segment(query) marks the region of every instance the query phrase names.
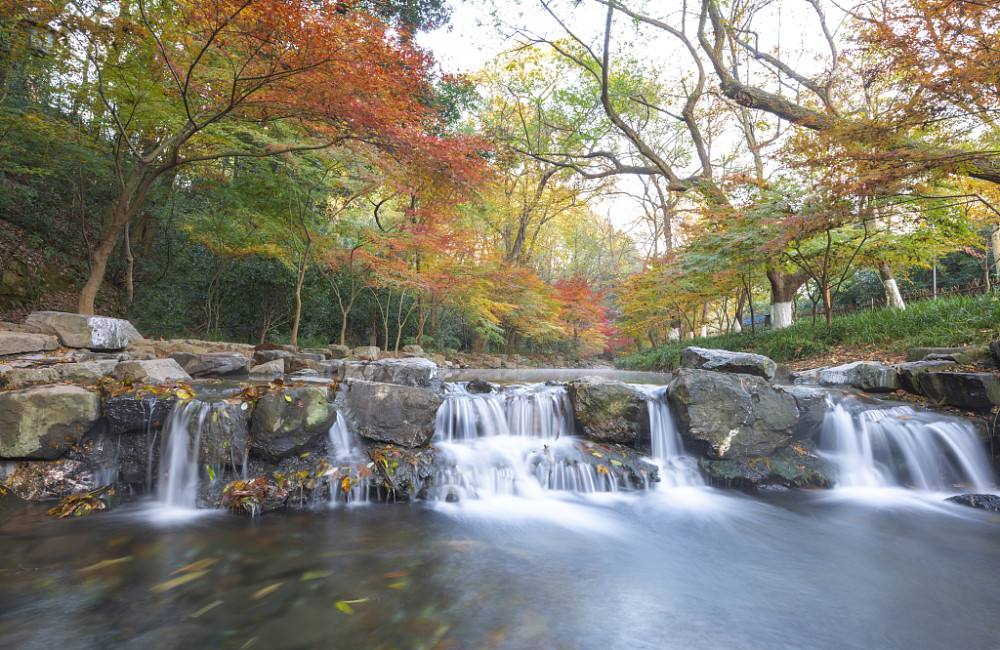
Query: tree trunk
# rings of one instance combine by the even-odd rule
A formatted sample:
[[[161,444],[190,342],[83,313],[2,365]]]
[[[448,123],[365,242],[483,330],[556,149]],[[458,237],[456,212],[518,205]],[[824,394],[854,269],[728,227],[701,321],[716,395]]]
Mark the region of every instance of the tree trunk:
[[[127,303],[131,306],[134,300],[134,258],[131,247],[129,223],[126,223],[124,229],[124,252],[126,267],[125,272],[125,276]]]
[[[877,268],[881,279],[883,283],[888,307],[889,306],[896,309],[905,310],[906,306],[905,302],[900,292],[896,281],[888,264],[884,262],[879,262]]]
[[[771,329],[781,329],[793,325],[793,304],[795,296],[807,277],[804,272],[794,273],[788,273],[775,269],[768,269],[767,274],[771,289]]]
[[[307,242],[297,273],[294,298],[295,298],[295,306],[292,326],[290,340],[291,345],[296,346],[300,327],[302,308],[302,298],[301,293],[308,261],[310,242]]]
[[[992,226],[990,238],[993,259],[994,277],[1000,282],[1000,224],[996,224]]]

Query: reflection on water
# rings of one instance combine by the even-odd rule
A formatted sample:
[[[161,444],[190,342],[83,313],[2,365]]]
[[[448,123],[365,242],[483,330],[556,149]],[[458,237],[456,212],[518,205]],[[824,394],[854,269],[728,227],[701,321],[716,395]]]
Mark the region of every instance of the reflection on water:
[[[270,515],[252,521],[220,513],[169,526],[151,526],[139,504],[76,521],[50,521],[39,507],[0,523],[0,647],[35,648],[428,648],[995,648],[1000,637],[1000,583],[994,576],[1000,561],[1000,526],[988,515],[956,506],[902,507],[893,504],[867,505],[810,494],[774,494],[757,500],[700,488],[676,488],[640,496],[616,494],[520,501],[508,508],[476,511],[477,504],[389,505],[344,510]]]

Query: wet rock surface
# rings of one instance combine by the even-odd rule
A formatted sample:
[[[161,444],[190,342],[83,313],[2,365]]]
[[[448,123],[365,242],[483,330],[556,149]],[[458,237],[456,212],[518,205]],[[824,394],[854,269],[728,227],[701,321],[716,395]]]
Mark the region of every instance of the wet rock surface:
[[[770,486],[780,486],[792,488],[827,488],[831,486],[830,469],[827,463],[817,456],[815,452],[805,445],[794,445],[780,450],[768,456],[747,456],[735,459],[717,460],[703,458],[699,460],[699,466],[708,483],[717,487],[748,489]]]
[[[897,365],[896,369],[899,375],[900,385],[903,389],[915,394],[921,395],[925,394],[926,389],[923,384],[922,377],[929,372],[944,372],[951,371],[957,368],[957,364],[953,361],[941,360],[922,360],[908,362]]]
[[[710,458],[718,459],[769,454],[791,442],[794,430],[799,422],[799,408],[794,395],[774,388],[763,378],[742,374],[731,374],[683,368],[679,370],[668,388],[668,399],[682,434],[695,450]]]
[[[98,395],[79,387],[66,385],[30,388],[0,394],[0,458],[27,459],[53,459],[61,457],[69,447],[79,442],[96,422],[100,414]]]
[[[157,431],[163,427],[170,412],[177,400],[175,396],[152,396],[137,392],[108,397],[102,401],[101,409],[104,422],[108,432],[116,435],[146,432],[150,430]]]
[[[945,500],[953,503],[969,507],[985,510],[991,512],[1000,512],[1000,496],[992,494],[964,494],[950,497]]]
[[[336,413],[329,403],[326,388],[300,387],[265,395],[256,402],[251,419],[251,439],[250,446],[253,453],[271,460],[278,460],[307,451],[322,436],[327,434],[336,417]]]
[[[344,366],[344,379],[368,381],[439,390],[442,386],[442,382],[438,375],[438,368],[435,363],[425,358],[415,357],[411,358],[387,359],[369,363],[347,362]]]
[[[976,411],[988,411],[995,405],[1000,404],[1000,382],[994,373],[950,372],[941,372],[929,371],[920,376],[920,385],[922,394],[935,403]]]
[[[410,448],[426,445],[433,435],[437,411],[443,401],[443,395],[438,391],[424,388],[359,380],[346,380],[342,385],[337,398],[337,406],[343,409],[357,434],[376,442],[389,442]]]
[[[757,354],[705,348],[690,346],[683,350],[680,357],[680,367],[731,373],[749,374],[767,379],[773,379],[777,370],[777,364],[768,357]]]
[[[826,386],[848,386],[870,392],[890,392],[899,388],[899,379],[895,368],[878,362],[858,361],[833,367],[821,369],[818,374],[819,384]]]
[[[594,441],[633,445],[641,438],[649,438],[649,416],[645,396],[635,388],[621,382],[595,377],[587,377],[567,383],[567,389],[573,408],[575,418],[583,435]]]
[[[170,355],[191,377],[213,377],[235,375],[244,375],[249,372],[251,362],[249,358],[240,354],[223,352],[196,354],[184,352],[177,352]]]

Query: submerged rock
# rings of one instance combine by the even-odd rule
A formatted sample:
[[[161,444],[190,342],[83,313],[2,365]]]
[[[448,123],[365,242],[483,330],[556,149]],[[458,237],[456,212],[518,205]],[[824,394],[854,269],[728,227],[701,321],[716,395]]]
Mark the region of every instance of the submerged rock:
[[[937,403],[977,411],[988,411],[995,405],[1000,404],[1000,382],[994,374],[988,373],[938,372],[930,371],[921,375],[920,384],[922,393],[931,400]]]
[[[96,422],[100,414],[97,394],[75,386],[59,385],[24,389],[0,394],[0,458],[25,459],[53,459],[61,457],[69,447],[79,442],[82,437]]]
[[[57,336],[65,347],[84,348],[94,350],[121,350],[127,348],[131,342],[141,340],[142,336],[129,321],[113,318],[52,311],[32,312],[25,321],[43,331]]]
[[[742,374],[730,374],[684,368],[679,370],[668,388],[668,398],[682,435],[707,456],[716,459],[759,455],[766,456],[791,442],[795,428],[799,421],[799,407],[792,394],[774,388],[763,378]]]
[[[680,358],[680,367],[731,373],[747,374],[762,377],[766,379],[773,379],[777,370],[777,364],[768,357],[757,354],[689,346],[682,351]]]
[[[317,387],[299,387],[276,393],[267,394],[258,400],[251,419],[251,450],[261,457],[276,461],[308,450],[320,436],[325,436],[336,419],[336,412],[329,403],[326,389]]]
[[[573,407],[576,420],[584,436],[594,441],[633,445],[642,437],[648,437],[649,427],[649,416],[645,396],[633,387],[621,382],[608,380],[598,377],[587,377],[567,383],[567,390]]]
[[[782,449],[769,456],[748,456],[736,459],[718,460],[699,458],[699,466],[708,483],[720,487],[735,487],[745,489],[752,489],[768,486],[781,486],[793,488],[826,488],[832,485],[827,464],[803,444],[794,446]]]
[[[851,363],[819,370],[819,383],[825,386],[849,386],[869,392],[890,392],[899,388],[899,379],[895,368],[879,362],[856,361]]]
[[[427,444],[433,436],[437,412],[444,399],[440,392],[425,388],[359,380],[346,380],[339,393],[337,403],[343,408],[358,434],[373,441],[394,443],[406,447],[415,447]]]
[[[1000,496],[991,494],[964,494],[955,496],[947,497],[947,501],[961,505],[993,512],[1000,512]]]

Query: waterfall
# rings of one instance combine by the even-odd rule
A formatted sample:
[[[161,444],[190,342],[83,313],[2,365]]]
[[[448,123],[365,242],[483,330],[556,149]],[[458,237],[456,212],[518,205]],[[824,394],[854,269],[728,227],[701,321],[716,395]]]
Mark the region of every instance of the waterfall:
[[[358,447],[356,438],[349,428],[346,419],[340,411],[337,411],[335,420],[328,433],[331,450],[330,456],[332,460],[339,461],[354,458],[358,453]]]
[[[652,459],[656,462],[660,470],[661,487],[678,487],[701,486],[704,482],[699,472],[695,459],[685,454],[683,443],[675,425],[666,398],[666,388],[653,386],[639,386],[647,396],[646,402],[649,415]]]
[[[200,436],[210,411],[203,402],[192,400],[178,402],[172,409],[161,435],[161,446],[157,492],[157,500],[165,507],[175,509],[190,509],[196,507],[199,481],[198,453],[201,445]]]
[[[873,407],[854,399],[846,399],[831,404],[823,422],[821,452],[836,466],[838,487],[868,488],[905,486],[923,490],[973,489],[977,491],[989,491],[995,488],[995,480],[983,447],[972,424],[962,419],[917,410],[909,406]]]
[[[573,436],[575,427],[572,409],[565,387],[560,385],[534,384],[509,386],[492,393],[478,394],[470,393],[464,384],[446,384],[447,395],[437,415],[434,439],[438,449],[452,458],[452,467],[435,478],[437,498],[502,496],[541,497],[550,490],[584,493],[616,491],[619,486],[611,473],[597,471]]]

